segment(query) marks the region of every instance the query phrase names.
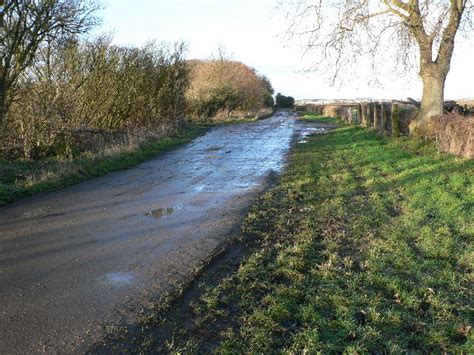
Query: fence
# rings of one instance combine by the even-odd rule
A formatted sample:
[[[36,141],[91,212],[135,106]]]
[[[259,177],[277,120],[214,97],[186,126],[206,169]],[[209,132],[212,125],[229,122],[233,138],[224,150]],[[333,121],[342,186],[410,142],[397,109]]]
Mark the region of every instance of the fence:
[[[330,117],[338,117],[349,123],[377,130],[390,135],[409,134],[409,123],[415,118],[417,110],[417,106],[401,102],[372,102],[329,104],[306,104],[297,108],[307,112]]]
[[[383,102],[318,103],[304,103],[297,106],[297,111],[304,111],[330,117],[338,117],[351,124],[373,129],[385,134],[398,136],[399,135],[409,135],[409,123],[415,119],[418,111],[417,105],[411,103],[400,101],[387,101]],[[439,150],[445,152],[469,158],[474,157],[474,116],[462,116],[454,114],[449,114],[433,118],[434,134],[434,139]]]

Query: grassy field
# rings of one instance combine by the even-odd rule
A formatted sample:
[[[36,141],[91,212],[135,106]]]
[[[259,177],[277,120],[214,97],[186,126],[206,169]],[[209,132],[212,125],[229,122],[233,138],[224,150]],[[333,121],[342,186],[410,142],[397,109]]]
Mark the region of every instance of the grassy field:
[[[149,141],[137,147],[120,147],[110,151],[95,155],[83,156],[70,160],[51,159],[44,161],[8,161],[0,160],[0,206],[40,192],[54,190],[92,178],[104,175],[112,171],[118,170],[133,166],[153,157],[160,153],[171,149],[179,145],[190,141],[203,133],[208,129],[209,125],[189,125],[184,131],[176,136]]]
[[[402,138],[387,138],[360,128],[343,126],[327,134],[312,137],[307,144],[297,145],[292,154],[288,168],[277,185],[265,194],[247,216],[242,233],[256,241],[257,247],[245,257],[238,270],[230,273],[214,286],[204,286],[201,295],[192,302],[191,327],[176,329],[172,338],[165,342],[166,350],[174,352],[191,352],[214,351],[221,353],[328,352],[474,352],[474,345],[471,327],[473,320],[472,268],[474,260],[473,238],[474,234],[474,161],[438,154],[432,147]],[[305,116],[310,120],[321,119],[313,116]],[[161,350],[164,344],[155,344]]]

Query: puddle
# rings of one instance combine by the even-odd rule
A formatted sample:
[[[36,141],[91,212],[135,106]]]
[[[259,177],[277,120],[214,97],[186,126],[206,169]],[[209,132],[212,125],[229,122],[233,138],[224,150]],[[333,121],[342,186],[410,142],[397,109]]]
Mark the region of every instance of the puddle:
[[[24,213],[23,212],[23,217],[28,218],[32,218],[41,216],[41,215],[46,212],[44,210],[40,208],[41,209],[31,210],[33,211],[28,211]]]
[[[303,135],[310,135],[316,133],[321,133],[326,131],[326,128],[318,128],[313,127],[309,128],[305,128],[301,133]]]
[[[235,187],[241,189],[249,189],[256,185],[255,184],[254,182],[246,181],[241,181],[239,182],[234,184]]]
[[[160,218],[172,215],[174,213],[174,209],[172,208],[160,208],[146,213],[145,215],[150,217],[154,217],[156,219],[160,219]]]
[[[211,152],[218,151],[224,148],[223,146],[213,146],[205,150],[208,152]]]
[[[208,185],[205,184],[197,186],[193,189],[196,191],[200,192],[204,190],[207,186]]]
[[[114,273],[109,273],[105,275],[105,280],[110,284],[113,286],[118,286],[118,287],[130,285],[133,281],[134,277],[131,273],[122,273],[112,272]]]
[[[325,128],[319,128],[313,127],[309,127],[300,132],[301,138],[301,140],[297,142],[300,144],[304,144],[308,142],[307,141],[305,138],[317,134],[324,133],[328,130]]]

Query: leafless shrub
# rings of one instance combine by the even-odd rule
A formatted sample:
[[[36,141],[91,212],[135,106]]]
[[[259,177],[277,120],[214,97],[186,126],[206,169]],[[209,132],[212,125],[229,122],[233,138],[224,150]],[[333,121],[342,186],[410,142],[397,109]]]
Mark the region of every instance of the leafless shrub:
[[[77,140],[81,135],[77,131],[88,132],[98,131],[124,135],[141,130],[143,134],[148,131],[150,135],[163,134],[176,129],[184,122],[186,106],[185,101],[185,93],[188,86],[188,67],[184,58],[185,45],[179,42],[173,46],[163,44],[151,43],[141,48],[130,48],[113,46],[108,38],[101,38],[92,42],[81,43],[76,40],[70,41],[59,47],[45,46],[36,57],[34,63],[22,77],[17,91],[6,117],[0,136],[0,153],[3,158],[41,158],[56,155],[71,157],[81,146]],[[95,137],[105,136],[100,134]]]
[[[470,158],[474,157],[474,116],[464,116],[451,114],[451,115],[438,116],[433,121],[434,130],[437,144],[440,150],[446,152]]]

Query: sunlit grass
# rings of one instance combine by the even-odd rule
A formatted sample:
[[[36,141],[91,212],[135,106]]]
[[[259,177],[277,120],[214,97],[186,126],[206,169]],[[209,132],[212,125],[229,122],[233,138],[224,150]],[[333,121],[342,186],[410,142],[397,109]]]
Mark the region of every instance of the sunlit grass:
[[[339,122],[339,120],[335,118],[331,117],[328,117],[320,115],[309,113],[302,113],[299,119],[304,121],[311,122],[333,123],[335,123]]]

